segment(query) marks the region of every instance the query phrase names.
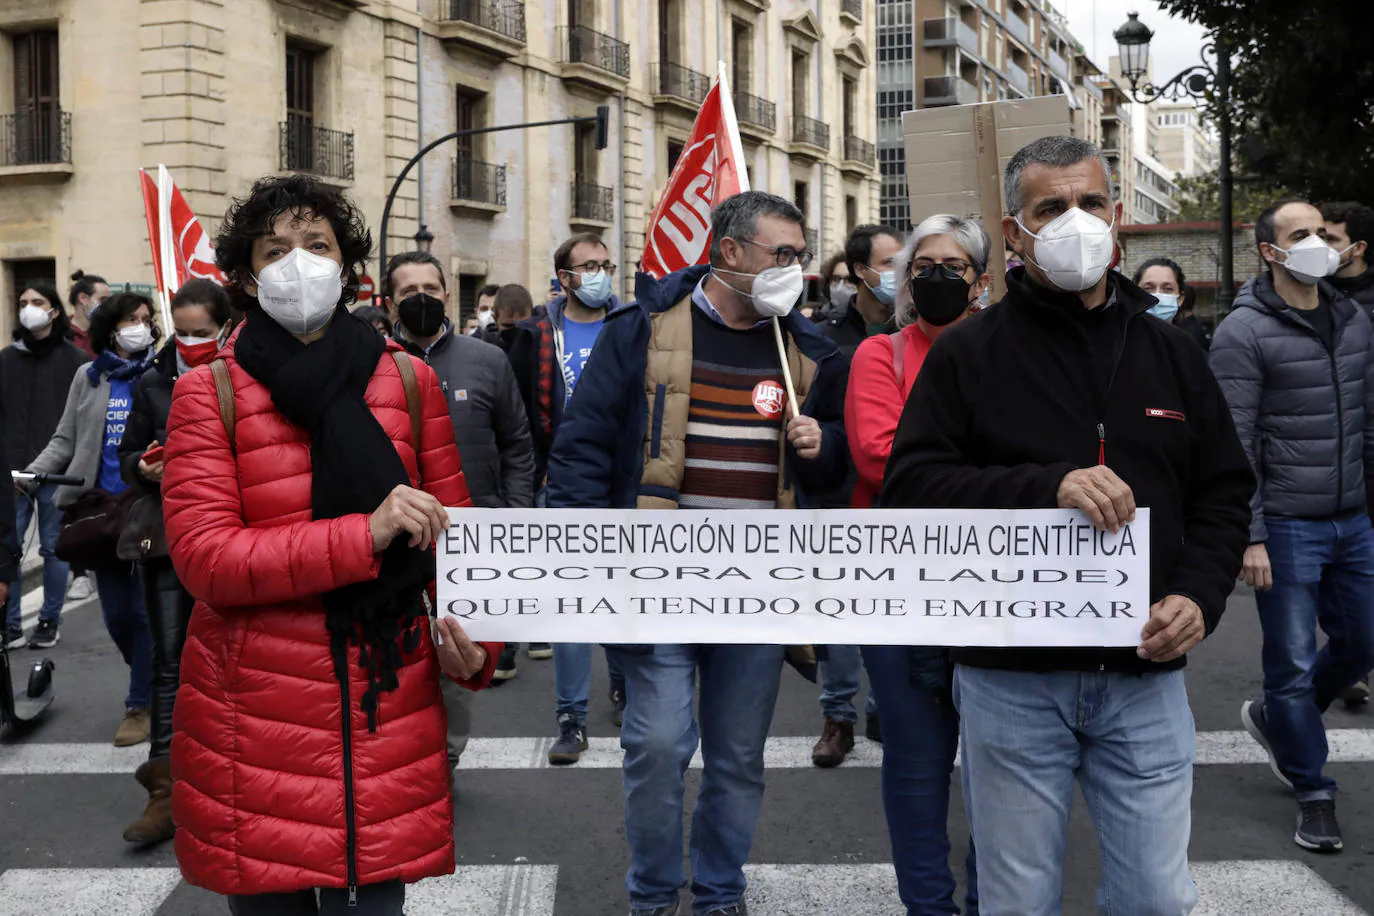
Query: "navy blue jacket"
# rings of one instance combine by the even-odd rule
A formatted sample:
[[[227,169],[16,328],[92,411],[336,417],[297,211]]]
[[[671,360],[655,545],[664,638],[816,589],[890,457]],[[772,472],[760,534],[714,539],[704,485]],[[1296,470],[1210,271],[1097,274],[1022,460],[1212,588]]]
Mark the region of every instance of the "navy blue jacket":
[[[634,508],[640,493],[648,415],[645,386],[652,315],[665,311],[689,295],[710,269],[702,265],[671,274],[657,281],[642,272],[636,279],[636,301],[609,315],[562,420],[549,457],[548,503],[549,507]],[[817,459],[803,461],[789,448],[786,474],[796,488],[799,507],[815,507],[818,495],[843,479],[848,463],[848,448],[843,425],[843,406],[848,364],[834,343],[822,336],[812,323],[795,310],[782,322],[803,353],[817,364],[817,374],[801,412],[819,421],[822,429],[822,447]],[[678,494],[650,490],[647,495],[674,497]]]

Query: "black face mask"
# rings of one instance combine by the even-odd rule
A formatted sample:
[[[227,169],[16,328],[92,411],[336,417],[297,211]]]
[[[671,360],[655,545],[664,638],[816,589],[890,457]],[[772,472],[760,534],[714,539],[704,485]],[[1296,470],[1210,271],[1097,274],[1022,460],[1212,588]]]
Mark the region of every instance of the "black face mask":
[[[916,313],[930,325],[940,327],[947,325],[959,318],[968,309],[971,285],[961,277],[950,277],[942,269],[936,268],[927,276],[913,277],[910,281],[910,290]]]
[[[419,338],[433,337],[442,329],[445,317],[445,309],[443,301],[429,294],[421,292],[410,296],[398,303],[398,311],[400,322],[409,334]]]

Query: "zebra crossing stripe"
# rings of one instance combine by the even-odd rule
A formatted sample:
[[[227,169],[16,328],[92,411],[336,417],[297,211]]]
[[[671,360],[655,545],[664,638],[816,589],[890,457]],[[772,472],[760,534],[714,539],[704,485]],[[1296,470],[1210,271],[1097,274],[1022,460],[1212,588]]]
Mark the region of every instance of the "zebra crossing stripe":
[[[146,757],[146,748],[115,748],[105,743],[22,743],[0,744],[0,776],[132,773]],[[533,770],[550,768],[546,755],[553,742],[551,738],[472,738],[462,756],[462,770]],[[1197,733],[1197,766],[1267,764],[1265,753],[1243,730]],[[1330,763],[1374,763],[1374,729],[1336,729],[1327,731]],[[816,738],[806,737],[769,737],[765,747],[765,766],[771,769],[812,769],[811,750]],[[576,767],[558,769],[619,769],[623,762],[618,738],[592,738]],[[842,769],[867,769],[881,767],[881,745],[861,739],[843,764]],[[698,751],[691,765],[699,769],[702,762]]]
[[[1199,903],[1192,916],[1356,916],[1369,916],[1365,910],[1357,906],[1307,866],[1297,861],[1274,860],[1270,861],[1228,861],[1191,863],[1190,868],[1199,892]]]
[[[44,913],[59,912],[66,916],[153,916],[181,881],[179,870],[175,868],[110,868],[106,869],[11,869],[0,873],[0,913],[21,916]]]
[[[556,865],[509,865],[459,866],[454,875],[424,880],[407,889],[406,912],[434,916],[553,916],[558,870]]]

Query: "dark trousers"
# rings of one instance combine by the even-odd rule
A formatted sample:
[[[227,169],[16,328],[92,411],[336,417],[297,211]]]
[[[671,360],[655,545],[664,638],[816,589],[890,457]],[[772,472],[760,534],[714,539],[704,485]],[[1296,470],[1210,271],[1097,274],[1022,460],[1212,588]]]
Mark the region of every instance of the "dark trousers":
[[[150,704],[150,692],[152,648],[142,588],[135,565],[128,562],[116,562],[96,569],[96,586],[107,631],[130,669],[129,690],[124,704],[128,709],[147,710]]]
[[[180,662],[194,601],[179,582],[170,560],[161,557],[142,564],[144,599],[152,642],[152,662],[149,759],[167,758],[170,753],[174,704],[179,683]]]
[[[356,906],[349,906],[349,893],[346,889],[326,888],[289,893],[236,896],[228,897],[230,913],[234,916],[404,916],[405,885],[398,881],[392,881],[357,888]]]
[[[862,651],[873,694],[877,699],[883,734],[882,795],[900,898],[909,916],[942,916],[961,912],[955,901],[956,881],[949,865],[951,846],[947,827],[950,785],[959,738],[959,716],[950,699],[939,695],[913,677],[909,648],[902,646],[865,646]],[[972,916],[978,912],[975,855],[971,838],[966,863],[967,889],[964,912]]]

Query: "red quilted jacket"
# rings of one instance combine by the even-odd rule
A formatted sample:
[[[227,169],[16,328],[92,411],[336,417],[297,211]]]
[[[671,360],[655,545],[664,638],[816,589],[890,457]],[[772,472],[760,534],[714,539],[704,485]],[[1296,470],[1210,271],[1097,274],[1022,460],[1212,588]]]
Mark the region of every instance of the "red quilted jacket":
[[[427,628],[416,652],[404,656],[399,689],[381,694],[376,733],[370,733],[359,700],[367,686],[356,647],[350,647],[348,697],[334,673],[320,594],[378,575],[367,515],[312,521],[310,444],[307,434],[274,410],[269,391],[236,364],[230,346],[224,353],[235,388],[237,452],[231,452],[209,367],[186,374],[176,386],[168,427],[164,498],[169,549],[179,577],[196,600],[184,650],[172,748],[175,850],[183,877],[219,894],[257,894],[421,879],[454,871],[453,822],[438,663]],[[446,402],[431,368],[415,360],[424,418],[418,469],[423,488],[453,507],[470,505]],[[418,465],[403,383],[388,351],[367,388],[366,399],[415,480]],[[464,686],[486,686],[502,646],[487,645],[487,668]]]

